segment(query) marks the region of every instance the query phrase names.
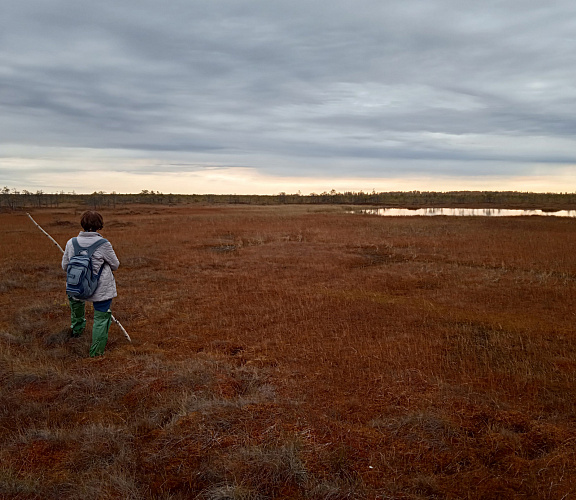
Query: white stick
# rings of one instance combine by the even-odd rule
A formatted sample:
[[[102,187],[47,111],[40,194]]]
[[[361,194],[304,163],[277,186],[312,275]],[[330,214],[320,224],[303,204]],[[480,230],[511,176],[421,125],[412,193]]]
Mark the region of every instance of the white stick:
[[[131,339],[128,333],[127,332],[118,320],[112,315],[111,316],[112,321],[116,323],[119,327],[129,342],[131,342]]]
[[[27,214],[28,216],[31,220],[49,239],[59,248],[62,253],[64,253],[64,251],[57,241],[52,238],[32,217],[28,212]],[[123,333],[129,342],[131,342],[131,338],[119,321],[112,315],[111,317],[112,321],[116,323],[120,328]]]
[[[47,237],[59,248],[62,253],[64,253],[64,251],[57,241],[52,238],[39,224],[35,221],[29,213],[27,213],[28,216],[31,220]]]

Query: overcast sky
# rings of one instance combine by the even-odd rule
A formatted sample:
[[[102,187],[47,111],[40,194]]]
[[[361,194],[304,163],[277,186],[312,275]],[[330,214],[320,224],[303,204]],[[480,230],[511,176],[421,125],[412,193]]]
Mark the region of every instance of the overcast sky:
[[[29,190],[90,192],[97,191],[138,192],[145,189],[177,193],[262,193],[361,190],[398,190],[504,189],[576,192],[576,1],[486,0],[479,2],[456,0],[175,0],[0,0],[0,186]]]

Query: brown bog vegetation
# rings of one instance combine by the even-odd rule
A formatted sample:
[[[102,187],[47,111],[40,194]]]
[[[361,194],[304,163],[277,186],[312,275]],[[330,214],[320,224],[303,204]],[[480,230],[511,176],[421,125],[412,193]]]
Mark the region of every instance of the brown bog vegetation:
[[[567,499],[576,497],[576,220],[550,217],[496,218],[388,218],[347,213],[345,207],[281,206],[128,207],[103,209],[105,235],[113,244],[122,264],[116,275],[119,293],[112,310],[134,339],[130,344],[113,324],[105,357],[88,359],[89,337],[68,339],[69,311],[64,292],[59,250],[21,213],[0,213],[0,499],[285,499]],[[79,231],[80,209],[61,207],[33,211],[32,216],[62,245]]]

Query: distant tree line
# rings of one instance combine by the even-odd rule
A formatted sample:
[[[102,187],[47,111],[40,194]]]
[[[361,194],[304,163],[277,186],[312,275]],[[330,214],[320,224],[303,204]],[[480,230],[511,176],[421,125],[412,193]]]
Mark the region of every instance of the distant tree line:
[[[144,204],[159,205],[206,204],[245,204],[249,205],[310,204],[369,205],[373,206],[410,208],[452,206],[479,206],[509,208],[515,207],[549,209],[570,208],[576,209],[576,193],[543,193],[508,191],[451,191],[445,192],[423,191],[367,192],[359,191],[310,193],[306,196],[300,193],[290,194],[283,192],[274,195],[200,194],[166,194],[152,190],[144,190],[136,194],[106,193],[101,191],[89,194],[63,193],[46,193],[41,190],[34,192],[5,187],[0,192],[0,209],[11,210],[30,208],[55,207],[63,205],[82,205],[95,209],[107,207],[115,208],[119,205]]]
[[[58,206],[62,201],[63,194],[57,193],[56,194],[46,193],[40,189],[35,192],[31,192],[26,190],[19,191],[15,188],[11,189],[5,185],[0,192],[0,208],[8,208],[13,210],[15,209],[29,207],[51,207]]]

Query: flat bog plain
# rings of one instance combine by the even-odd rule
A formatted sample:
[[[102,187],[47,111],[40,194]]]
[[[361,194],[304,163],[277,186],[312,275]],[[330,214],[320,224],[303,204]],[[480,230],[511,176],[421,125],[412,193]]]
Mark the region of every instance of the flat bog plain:
[[[69,316],[59,250],[33,225],[24,212],[0,213],[0,497],[4,499],[327,499],[576,499],[576,219],[553,217],[387,217],[353,214],[344,206],[129,206],[101,209],[106,225],[101,233],[112,242],[122,265],[115,274],[119,292],[112,311],[133,339],[130,344],[113,324],[104,357],[88,359],[92,311],[88,311],[88,330],[81,339],[68,339]],[[62,245],[78,233],[82,206],[32,210],[33,218]]]

